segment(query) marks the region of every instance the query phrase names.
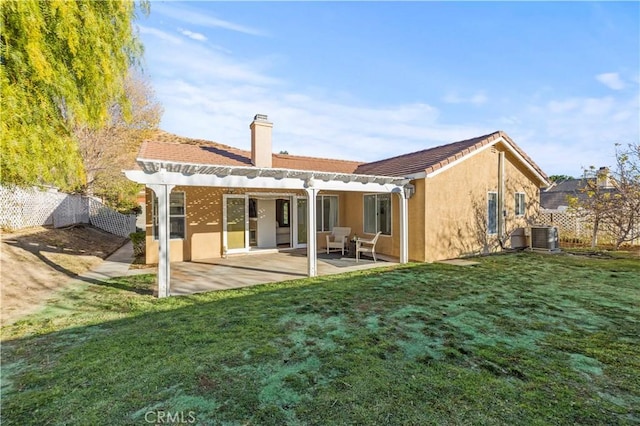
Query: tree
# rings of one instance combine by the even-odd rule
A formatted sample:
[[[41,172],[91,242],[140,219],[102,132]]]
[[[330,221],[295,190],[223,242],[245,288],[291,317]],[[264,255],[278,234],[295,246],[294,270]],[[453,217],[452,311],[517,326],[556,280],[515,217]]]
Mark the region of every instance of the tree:
[[[610,208],[606,210],[604,225],[610,234],[615,237],[615,246],[617,250],[621,244],[640,238],[640,144],[629,144],[626,149],[621,149],[620,145],[616,145],[616,165],[612,175],[615,192],[610,199]]]
[[[548,177],[551,182],[561,182],[567,180],[573,179],[573,177],[568,175],[552,175]]]
[[[142,46],[132,26],[137,10],[134,1],[109,0],[105,1],[20,0],[16,1],[3,1],[1,6],[2,26],[0,33],[0,74],[2,123],[0,140],[2,147],[0,182],[21,185],[53,184],[66,189],[79,187],[83,180],[83,165],[71,129],[77,125],[96,127],[103,125],[109,117],[108,108],[111,101],[118,100],[128,114],[128,106],[124,93],[124,79],[130,66],[135,66],[142,54]],[[138,3],[143,13],[148,13],[150,3],[145,0]]]
[[[574,212],[589,219],[592,224],[592,248],[597,245],[598,231],[603,230],[615,238],[615,249],[619,248],[621,244],[640,238],[640,144],[629,144],[626,149],[621,149],[619,144],[616,144],[615,156],[616,160],[616,167],[612,171],[604,167],[597,170],[592,166],[589,170],[591,177],[586,179],[583,186],[580,190],[587,197],[570,197],[569,202]]]
[[[583,218],[590,222],[592,226],[592,233],[591,244],[592,248],[596,248],[598,241],[598,236],[601,225],[605,219],[609,215],[609,211],[612,207],[611,202],[612,189],[607,184],[609,177],[609,170],[606,168],[596,169],[593,165],[589,169],[585,170],[585,178],[582,185],[578,190],[585,195],[584,197],[574,196],[568,196],[569,207],[576,216]]]
[[[109,121],[105,126],[97,129],[84,125],[79,125],[74,128],[74,135],[77,140],[86,173],[86,182],[82,190],[87,194],[99,196],[116,208],[128,208],[135,204],[133,199],[138,191],[138,186],[124,177],[120,170],[133,162],[141,141],[149,136],[151,132],[157,129],[163,112],[162,107],[155,97],[154,91],[149,81],[141,73],[131,70],[125,82],[125,93],[127,102],[130,108],[130,114],[125,116],[123,105],[114,101],[109,108]]]

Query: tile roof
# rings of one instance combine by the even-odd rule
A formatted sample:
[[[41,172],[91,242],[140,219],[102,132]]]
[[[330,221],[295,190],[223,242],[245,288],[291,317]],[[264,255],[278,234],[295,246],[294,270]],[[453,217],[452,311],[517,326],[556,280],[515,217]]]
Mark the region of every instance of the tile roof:
[[[424,172],[431,173],[463,157],[468,154],[501,138],[505,140],[542,176],[546,179],[546,175],[524,151],[516,145],[506,133],[498,131],[487,135],[439,146],[362,165],[356,169],[356,173],[396,176],[404,176]]]
[[[321,158],[297,156],[281,154],[273,154],[273,167],[301,170],[306,170],[326,172],[345,173],[350,174],[354,173],[358,166],[362,164],[361,162],[341,160]]]
[[[227,166],[251,166],[251,152],[214,142],[174,136],[164,132],[157,132],[159,137],[155,137],[153,141],[148,140],[142,143],[139,153],[138,158],[144,159],[199,164],[209,164]],[[282,168],[298,170],[306,170],[322,172],[347,173],[353,173],[361,162],[278,154],[272,154],[272,164],[274,168]]]
[[[431,173],[500,138],[508,142],[525,160],[535,170],[546,179],[546,175],[502,130],[487,135],[419,151],[369,163],[283,154],[272,154],[272,164],[274,168],[281,168],[324,172],[347,173],[388,176],[406,176],[422,172]],[[251,152],[214,142],[176,136],[159,130],[152,140],[143,142],[138,157],[142,159],[228,166],[251,166]]]

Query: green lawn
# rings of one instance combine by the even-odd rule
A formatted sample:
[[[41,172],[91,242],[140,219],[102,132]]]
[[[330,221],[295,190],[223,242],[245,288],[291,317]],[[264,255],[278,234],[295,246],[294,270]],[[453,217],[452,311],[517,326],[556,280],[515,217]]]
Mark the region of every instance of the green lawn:
[[[259,286],[245,289],[158,300],[145,293],[155,278],[148,276],[113,281],[103,286],[89,285],[68,290],[41,313],[2,330],[2,425],[53,424],[147,424],[162,420],[231,425],[332,424],[511,424],[640,424],[640,260],[523,253],[479,258],[480,265],[465,267],[424,264]]]

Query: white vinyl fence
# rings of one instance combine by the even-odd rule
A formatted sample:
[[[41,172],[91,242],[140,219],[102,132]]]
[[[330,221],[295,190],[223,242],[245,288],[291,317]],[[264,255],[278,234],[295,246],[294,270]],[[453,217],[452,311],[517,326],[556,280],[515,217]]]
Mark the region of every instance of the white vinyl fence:
[[[111,209],[94,198],[79,195],[59,193],[53,190],[47,191],[42,191],[35,189],[15,188],[0,186],[0,227],[15,230],[35,226],[53,226],[58,228],[80,223],[87,223],[113,234],[125,237],[136,230],[136,216],[122,214]]]

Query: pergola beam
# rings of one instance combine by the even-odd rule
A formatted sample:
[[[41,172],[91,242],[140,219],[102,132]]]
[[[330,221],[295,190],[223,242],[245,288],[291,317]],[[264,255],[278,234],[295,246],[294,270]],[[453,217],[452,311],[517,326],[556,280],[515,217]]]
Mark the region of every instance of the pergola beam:
[[[138,170],[129,170],[124,173],[129,179],[145,185],[164,184],[170,184],[184,186],[224,187],[243,188],[253,188],[299,190],[303,190],[309,179],[286,177],[281,178],[262,176],[252,177],[245,175],[235,175],[229,174],[222,176],[215,174],[190,174],[186,175],[182,173],[167,171],[163,173],[148,173]],[[402,187],[401,182],[395,183],[383,183],[386,181],[367,180],[364,175],[359,181],[346,182],[338,180],[325,181],[313,178],[316,189],[321,190],[382,193],[399,192]]]

